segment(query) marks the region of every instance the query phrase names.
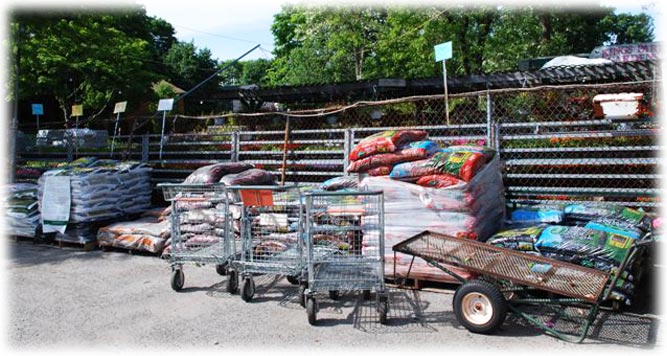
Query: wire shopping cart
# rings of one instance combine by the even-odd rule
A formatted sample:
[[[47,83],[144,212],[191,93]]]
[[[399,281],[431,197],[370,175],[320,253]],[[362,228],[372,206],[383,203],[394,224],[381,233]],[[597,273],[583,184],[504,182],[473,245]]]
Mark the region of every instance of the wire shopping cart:
[[[182,265],[187,264],[200,265],[215,264],[217,273],[228,276],[227,291],[233,294],[238,288],[238,278],[231,262],[234,258],[237,250],[233,228],[233,216],[230,204],[234,198],[223,184],[164,184],[157,185],[163,190],[164,198],[171,203],[171,252],[167,255],[172,269],[171,286],[175,291],[179,291],[183,288],[185,280]]]
[[[241,242],[241,253],[239,258],[233,261],[234,267],[242,277],[241,292],[242,299],[247,302],[251,301],[255,293],[254,274],[262,274],[285,275],[290,283],[299,285],[303,281],[304,257],[304,244],[303,240],[301,195],[299,189],[295,184],[286,186],[229,186],[229,191],[239,196],[242,207]]]
[[[375,291],[380,323],[386,323],[388,308],[388,295],[385,288],[384,279],[384,209],[383,192],[358,191],[354,192],[313,192],[305,194],[305,228],[307,252],[307,287],[304,298],[309,324],[314,325],[317,320],[317,293],[328,292],[331,299],[338,299],[340,291],[361,291],[366,299],[370,299],[370,292]]]

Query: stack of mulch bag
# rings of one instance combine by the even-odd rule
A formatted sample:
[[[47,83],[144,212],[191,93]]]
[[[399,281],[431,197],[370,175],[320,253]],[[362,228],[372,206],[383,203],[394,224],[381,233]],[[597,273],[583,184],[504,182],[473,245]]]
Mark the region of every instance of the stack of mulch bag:
[[[176,214],[175,225],[173,231],[179,233],[179,250],[198,249],[222,241],[226,233],[233,234],[236,239],[240,238],[241,208],[238,204],[229,204],[228,209],[228,217],[225,217],[225,200],[230,198],[232,203],[240,199],[233,194],[226,196],[216,196],[211,199],[202,201],[180,201],[176,198],[160,218],[164,220],[173,220]],[[260,185],[275,185],[275,178],[270,172],[256,168],[251,164],[243,162],[224,162],[200,167],[192,173],[184,180],[182,189],[180,194],[185,195],[200,186],[205,188],[207,185],[221,183],[227,186]],[[165,241],[162,257],[168,257],[173,249],[171,237]]]
[[[76,161],[72,164],[45,172],[38,181],[40,210],[44,211],[44,195],[50,193],[45,191],[46,182],[49,177],[69,177],[69,187],[70,192],[69,206],[55,206],[56,209],[65,210],[69,209],[69,218],[66,225],[66,230],[56,232],[56,241],[83,243],[96,241],[97,230],[101,225],[130,216],[141,213],[151,207],[150,168],[142,163],[130,161],[122,162],[111,160],[98,160],[91,157]],[[50,205],[49,209],[55,208]]]
[[[34,238],[40,223],[40,216],[38,206],[38,185],[30,183],[15,183],[8,185],[7,190],[8,195],[5,199],[6,232],[10,235],[17,236]]]
[[[100,228],[97,233],[98,246],[105,248],[109,247],[160,254],[164,247],[167,240],[171,234],[171,224],[169,219],[160,219],[160,217],[166,208],[159,208],[146,211],[140,219],[132,221],[126,221],[114,223]]]
[[[373,135],[361,141],[350,155],[352,162],[348,168],[348,172],[368,173],[369,177],[362,178],[358,185],[359,189],[380,190],[384,191],[385,230],[385,275],[390,277],[406,277],[413,256],[397,253],[395,258],[392,246],[425,230],[483,241],[503,226],[505,213],[504,191],[499,158],[494,150],[480,146],[459,146],[441,147],[432,141],[428,141],[426,131],[396,130]],[[410,278],[447,282],[454,282],[453,278],[440,270],[430,266],[424,261],[416,259],[410,271]],[[326,190],[349,189],[354,187],[354,181],[348,177],[338,177],[323,183],[321,188]],[[365,244],[365,248],[371,249],[376,247]]]
[[[653,222],[651,216],[646,212],[617,205],[604,205],[596,206],[583,204],[540,205],[524,207],[511,211],[511,223],[520,227],[497,233],[488,239],[487,243],[524,252],[543,256],[607,272],[615,273],[634,242],[652,231]],[[630,305],[637,283],[642,271],[640,265],[630,265],[626,270],[622,271],[611,297]]]

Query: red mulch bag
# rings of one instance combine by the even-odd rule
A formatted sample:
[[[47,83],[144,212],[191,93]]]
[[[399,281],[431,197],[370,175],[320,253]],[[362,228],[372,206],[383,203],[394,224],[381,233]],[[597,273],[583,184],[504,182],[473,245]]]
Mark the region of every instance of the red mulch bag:
[[[350,154],[350,160],[355,161],[365,157],[380,153],[386,153],[393,152],[401,145],[410,142],[423,140],[427,135],[426,131],[412,130],[389,130],[372,135],[371,135],[363,139],[357,144]]]
[[[464,181],[452,175],[448,174],[435,174],[421,177],[417,180],[416,184],[421,186],[433,188],[441,188],[458,185],[459,184],[465,184]]]
[[[367,173],[371,176],[384,176],[389,175],[393,167],[389,166],[381,166],[368,170]]]
[[[398,150],[392,153],[382,153],[369,156],[351,162],[347,168],[347,172],[365,172],[371,169],[383,166],[393,167],[396,163],[406,162],[428,158],[439,150],[437,143],[430,141],[418,141],[409,143],[403,146]]]
[[[486,163],[486,159],[483,153],[464,151],[457,151],[450,153],[445,163],[440,170],[442,172],[454,175],[462,179],[467,182],[471,180],[475,175]]]

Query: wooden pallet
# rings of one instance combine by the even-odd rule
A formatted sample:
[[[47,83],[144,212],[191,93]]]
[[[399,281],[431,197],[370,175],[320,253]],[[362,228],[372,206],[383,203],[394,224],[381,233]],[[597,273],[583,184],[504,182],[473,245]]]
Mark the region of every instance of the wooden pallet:
[[[95,250],[98,246],[97,241],[87,242],[78,242],[68,241],[56,240],[55,242],[59,248],[67,248],[65,247],[76,248],[81,249],[86,252]]]

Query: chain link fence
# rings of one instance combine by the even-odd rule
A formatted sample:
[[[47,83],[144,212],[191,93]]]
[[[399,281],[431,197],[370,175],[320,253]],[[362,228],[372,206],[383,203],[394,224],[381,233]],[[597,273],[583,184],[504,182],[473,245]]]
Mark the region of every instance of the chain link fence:
[[[363,137],[389,129],[418,129],[428,131],[429,139],[443,146],[464,144],[485,145],[496,149],[504,163],[503,175],[508,202],[542,201],[557,202],[585,201],[594,203],[619,202],[629,206],[653,209],[658,205],[658,183],[661,176],[658,170],[659,142],[659,124],[653,112],[660,106],[659,80],[618,84],[578,85],[483,91],[450,95],[448,116],[443,95],[407,97],[382,101],[358,102],[351,105],[334,105],[323,108],[247,114],[230,114],[207,117],[172,116],[168,121],[173,123],[165,137],[153,134],[121,136],[116,139],[114,153],[107,148],[94,150],[74,149],[70,146],[66,151],[35,151],[21,153],[23,160],[43,160],[66,155],[69,160],[85,155],[146,161],[153,167],[153,182],[180,182],[196,167],[220,161],[246,161],[271,172],[282,182],[317,183],[336,176],[345,175],[351,150]],[[595,94],[642,93],[646,107],[633,119],[621,119],[600,115],[594,104]],[[203,120],[211,124],[200,133],[174,133],[173,127],[192,127],[176,124],[184,120]]]

